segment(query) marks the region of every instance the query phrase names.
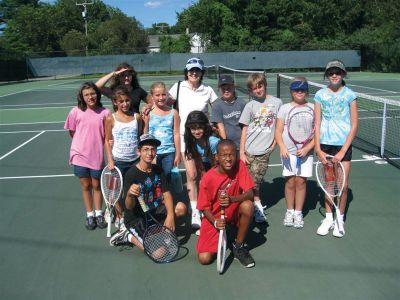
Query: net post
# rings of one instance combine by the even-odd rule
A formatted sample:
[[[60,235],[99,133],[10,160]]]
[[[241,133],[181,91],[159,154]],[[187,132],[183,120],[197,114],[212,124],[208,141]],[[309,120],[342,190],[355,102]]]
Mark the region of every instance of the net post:
[[[387,103],[385,100],[383,109],[382,124],[381,139],[381,143],[380,156],[383,157],[384,157],[385,146],[386,130],[386,126],[387,108]]]
[[[277,77],[277,98],[280,98],[280,86],[281,84],[280,79],[280,75],[278,72]]]

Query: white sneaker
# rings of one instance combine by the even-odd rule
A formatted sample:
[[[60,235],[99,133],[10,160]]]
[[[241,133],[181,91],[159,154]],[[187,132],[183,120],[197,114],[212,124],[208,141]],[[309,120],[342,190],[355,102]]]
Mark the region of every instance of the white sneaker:
[[[283,221],[283,225],[289,227],[290,227],[294,225],[294,221],[293,216],[294,218],[294,213],[287,211],[286,210],[285,216]]]
[[[328,234],[330,230],[332,230],[334,225],[333,222],[334,224],[333,220],[328,220],[326,217],[323,221],[322,219],[321,225],[318,227],[317,232],[318,235],[324,236]]]
[[[296,228],[300,229],[304,227],[304,222],[302,213],[298,214],[295,213],[294,216],[294,220],[293,224],[294,228]]]
[[[201,225],[201,217],[200,213],[197,209],[193,209],[192,214],[191,224],[192,228],[197,229],[199,229]]]
[[[341,220],[339,219],[337,223],[336,219],[334,223],[333,236],[334,236],[338,238],[342,238],[345,234],[344,224],[343,220]],[[343,230],[339,230],[338,222],[342,223],[341,224],[341,229]]]
[[[255,222],[258,223],[266,223],[267,221],[267,219],[265,215],[262,206],[261,208],[257,205],[255,205],[255,209],[254,214]]]

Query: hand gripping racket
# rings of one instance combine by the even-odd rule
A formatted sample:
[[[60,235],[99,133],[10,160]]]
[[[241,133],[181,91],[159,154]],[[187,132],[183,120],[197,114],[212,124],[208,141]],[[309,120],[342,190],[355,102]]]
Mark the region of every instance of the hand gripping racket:
[[[145,214],[146,225],[145,230],[143,237],[143,246],[145,254],[156,263],[168,263],[174,261],[177,256],[179,252],[179,243],[177,237],[173,231],[166,227],[160,224],[152,215],[142,196],[139,196],[138,199],[140,205],[142,209]]]
[[[312,140],[314,134],[315,128],[315,123],[314,110],[310,106],[306,105],[297,105],[290,110],[288,114],[287,122],[288,134],[290,138],[294,143],[297,149],[298,150],[304,147],[308,143]],[[301,157],[297,155],[296,168],[298,171],[301,166]]]
[[[107,228],[107,237],[111,237],[111,226],[114,208],[114,207],[121,195],[123,187],[123,182],[122,175],[119,169],[115,167],[111,170],[107,165],[102,171],[100,180],[101,182],[101,188],[103,197],[106,205],[106,209],[109,211],[110,217]]]
[[[219,234],[218,248],[217,257],[217,271],[221,274],[223,273],[226,259],[227,237],[226,231],[225,227],[222,229],[220,229]],[[220,195],[226,195],[228,190],[232,184],[234,180],[230,180],[230,181],[226,186],[224,189],[220,190]],[[225,220],[225,207],[221,206],[220,215],[221,213],[221,219]]]
[[[328,162],[324,165],[320,160],[316,164],[316,175],[318,183],[326,195],[330,203],[334,206],[336,214],[336,221],[340,232],[343,232],[342,223],[339,221],[340,211],[339,207],[340,203],[340,199],[345,183],[345,173],[344,168],[341,162],[332,163],[333,156],[328,155],[326,158]],[[334,201],[335,197],[337,200],[337,205]]]

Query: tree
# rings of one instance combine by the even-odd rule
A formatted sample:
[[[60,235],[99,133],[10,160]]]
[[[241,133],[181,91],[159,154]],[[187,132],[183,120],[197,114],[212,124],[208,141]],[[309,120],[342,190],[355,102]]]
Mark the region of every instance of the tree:
[[[160,37],[160,52],[163,53],[186,53],[190,52],[191,48],[190,42],[190,38],[187,34],[182,34],[178,38],[174,38],[170,36],[166,36]]]
[[[85,55],[85,53],[87,42],[86,36],[82,33],[78,31],[73,29],[66,34],[64,36],[60,42],[61,48],[66,52],[68,56],[80,56]]]

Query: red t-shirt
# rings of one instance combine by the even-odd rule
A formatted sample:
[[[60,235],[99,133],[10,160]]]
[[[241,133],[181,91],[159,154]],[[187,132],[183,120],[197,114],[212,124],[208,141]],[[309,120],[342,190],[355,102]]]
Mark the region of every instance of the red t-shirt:
[[[219,217],[220,215],[219,195],[231,181],[231,185],[227,191],[228,195],[233,196],[239,195],[255,186],[251,176],[243,162],[239,160],[239,164],[237,172],[231,177],[226,174],[222,174],[217,171],[217,167],[213,168],[203,175],[200,184],[197,206],[197,209],[202,210],[210,209],[215,217]],[[227,207],[225,209],[225,214],[228,221],[240,203],[232,203]]]

